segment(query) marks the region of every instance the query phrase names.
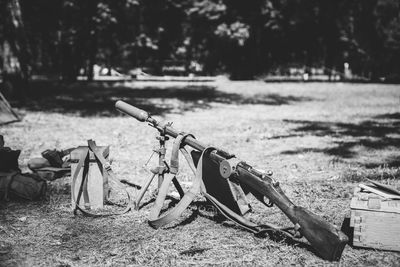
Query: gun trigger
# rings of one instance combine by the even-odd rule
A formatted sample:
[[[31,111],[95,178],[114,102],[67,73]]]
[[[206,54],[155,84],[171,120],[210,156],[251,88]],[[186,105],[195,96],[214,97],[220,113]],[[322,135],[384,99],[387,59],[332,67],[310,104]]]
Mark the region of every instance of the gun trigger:
[[[300,231],[301,228],[299,224],[297,222],[294,226],[294,237],[297,238],[302,238],[303,236]]]
[[[262,202],[268,207],[272,207],[273,206],[273,202],[268,198],[264,196]],[[265,201],[267,198],[268,202]]]
[[[273,206],[273,202],[271,202],[271,200],[267,197],[260,194],[253,194],[256,198],[266,206],[268,207],[272,207]]]

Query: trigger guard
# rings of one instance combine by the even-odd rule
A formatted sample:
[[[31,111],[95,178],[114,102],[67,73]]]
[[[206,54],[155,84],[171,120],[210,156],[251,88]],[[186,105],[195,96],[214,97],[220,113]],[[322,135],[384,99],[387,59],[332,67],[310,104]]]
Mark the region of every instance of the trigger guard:
[[[267,198],[268,199],[268,203],[266,203],[264,199],[267,197],[263,197],[265,198],[262,200],[262,203],[268,207],[273,207],[273,202],[271,202],[271,200]]]
[[[273,202],[271,202],[271,200],[264,196],[260,195],[255,195],[253,194],[258,200],[266,206],[270,208],[271,207],[273,207]],[[268,199],[268,202],[265,201],[265,199]]]

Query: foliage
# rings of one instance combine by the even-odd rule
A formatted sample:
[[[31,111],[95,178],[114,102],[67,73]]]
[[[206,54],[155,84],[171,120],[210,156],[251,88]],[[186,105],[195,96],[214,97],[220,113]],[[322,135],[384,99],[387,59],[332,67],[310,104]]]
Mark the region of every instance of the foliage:
[[[243,46],[245,42],[249,37],[250,36],[249,31],[249,26],[240,22],[235,22],[230,25],[229,26],[224,23],[219,25],[215,32],[216,35],[222,38],[227,38],[233,40],[237,45],[242,46]]]
[[[396,0],[328,0],[324,1],[310,0],[260,0],[248,1],[230,0],[105,0],[94,1],[66,0],[8,0],[0,2],[2,6],[9,2],[20,2],[22,16],[29,45],[25,49],[29,49],[32,59],[29,63],[34,73],[50,73],[68,80],[74,80],[81,69],[91,78],[93,65],[98,64],[118,68],[126,72],[135,67],[151,67],[155,73],[159,73],[163,62],[170,61],[196,62],[204,67],[204,73],[214,74],[226,71],[237,78],[250,78],[257,74],[273,71],[278,66],[283,67],[295,64],[306,67],[324,67],[341,71],[345,62],[349,63],[354,73],[368,77],[386,76],[400,72],[400,3]],[[7,30],[7,20],[12,14],[4,8],[0,10],[0,42],[10,41],[15,34]]]

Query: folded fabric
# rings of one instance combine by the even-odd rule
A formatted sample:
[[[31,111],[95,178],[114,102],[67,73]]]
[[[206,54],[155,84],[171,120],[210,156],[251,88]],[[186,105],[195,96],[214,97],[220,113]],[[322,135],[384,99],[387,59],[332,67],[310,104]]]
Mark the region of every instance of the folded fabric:
[[[70,161],[68,157],[70,153],[74,148],[63,150],[46,150],[41,153],[43,157],[41,158],[33,158],[28,161],[28,168],[38,175],[42,178],[48,181],[52,181],[56,179],[61,178],[65,176],[70,175]]]

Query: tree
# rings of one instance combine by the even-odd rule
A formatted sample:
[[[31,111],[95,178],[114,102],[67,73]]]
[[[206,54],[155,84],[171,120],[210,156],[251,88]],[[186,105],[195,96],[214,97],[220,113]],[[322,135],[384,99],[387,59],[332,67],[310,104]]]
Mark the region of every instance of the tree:
[[[133,68],[151,66],[155,74],[162,74],[162,67],[168,60],[185,62],[187,67],[194,62],[203,67],[204,73],[209,74],[228,73],[233,78],[242,79],[295,65],[303,68],[314,67],[325,67],[329,69],[342,69],[344,61],[350,63],[353,73],[370,77],[390,76],[400,72],[400,33],[399,2],[395,0],[324,0],[257,0],[251,1],[229,0],[85,0],[2,0],[0,4],[0,40],[3,48],[1,52],[4,66],[8,53],[17,58],[20,65],[18,72],[23,81],[31,72],[58,76],[67,81],[74,81],[80,73],[92,80],[94,63],[128,71]]]
[[[30,75],[30,52],[28,42],[22,17],[21,7],[19,1],[20,0],[8,0],[2,2],[2,9],[4,14],[2,31],[3,41],[3,49],[6,50],[6,46],[10,48],[7,56],[11,58],[14,57],[18,59],[13,65],[6,65],[12,62],[3,58],[3,61],[5,73],[3,74],[4,82],[10,84],[13,92],[12,93],[14,96],[22,101],[26,96],[28,88],[28,82]]]

